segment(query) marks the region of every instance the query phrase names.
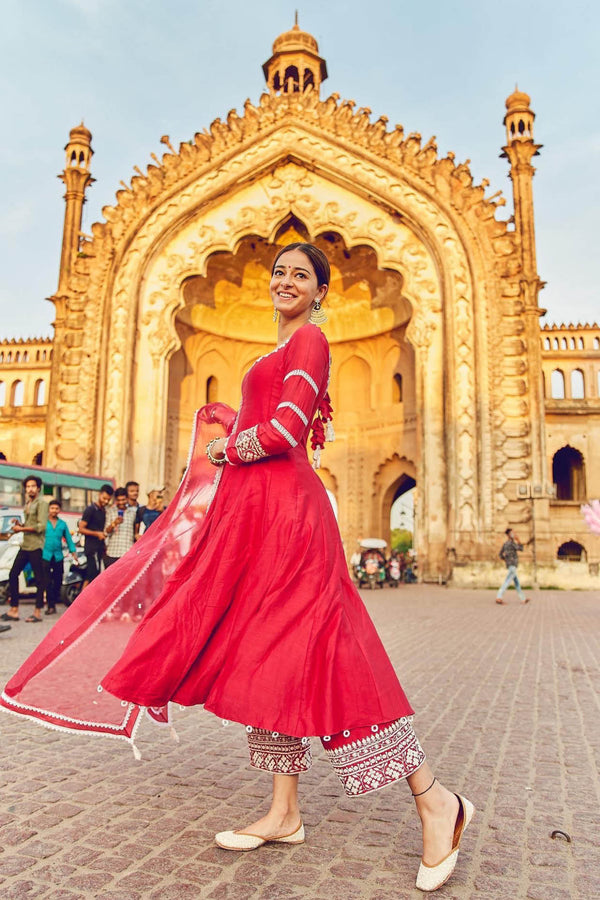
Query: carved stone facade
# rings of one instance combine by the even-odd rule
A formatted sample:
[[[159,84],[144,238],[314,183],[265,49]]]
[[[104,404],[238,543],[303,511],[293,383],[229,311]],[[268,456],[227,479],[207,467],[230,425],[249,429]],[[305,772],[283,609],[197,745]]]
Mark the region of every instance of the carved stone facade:
[[[389,537],[389,510],[394,497],[417,483],[416,543],[424,579],[446,579],[468,564],[491,565],[506,525],[516,524],[523,539],[535,534],[538,566],[550,565],[556,554],[548,492],[534,504],[523,502],[523,484],[549,485],[538,298],[541,283],[536,270],[532,196],[533,118],[527,95],[517,92],[507,99],[505,150],[513,183],[516,215],[506,222],[496,216],[505,199],[474,183],[467,164],[438,155],[435,140],[404,132],[336,95],[320,100],[320,84],[328,75],[314,38],[296,27],[276,40],[265,70],[269,88],[255,105],[247,100],[242,115],[233,110],[175,150],[166,135],[162,140],[169,151],[124,186],[88,238],[79,234],[85,187],[90,182],[91,135],[80,125],[67,144],[65,232],[56,318],[45,464],[136,478],[145,485],[164,483],[173,490],[185,461],[193,409],[211,398],[237,404],[241,378],[253,361],[274,345],[268,288],[269,262],[277,247],[301,236],[325,249],[333,268],[326,333],[332,346],[331,389],[338,440],[324,454],[322,480],[335,495],[347,550],[364,534]],[[599,561],[600,546],[588,552]]]
[[[46,426],[48,410],[48,396],[53,345],[50,337],[26,340],[0,340],[0,459],[30,463],[41,463],[46,439]]]

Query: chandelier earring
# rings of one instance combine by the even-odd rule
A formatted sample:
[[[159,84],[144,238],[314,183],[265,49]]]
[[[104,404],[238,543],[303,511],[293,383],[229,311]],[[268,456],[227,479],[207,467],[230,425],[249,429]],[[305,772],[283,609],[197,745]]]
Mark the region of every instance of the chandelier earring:
[[[274,307],[273,314],[273,322],[276,323],[277,323],[279,316],[279,311],[275,308]]]
[[[314,304],[312,308],[309,320],[312,324],[319,325],[319,326],[327,322],[327,317],[322,308],[321,300],[317,300]]]

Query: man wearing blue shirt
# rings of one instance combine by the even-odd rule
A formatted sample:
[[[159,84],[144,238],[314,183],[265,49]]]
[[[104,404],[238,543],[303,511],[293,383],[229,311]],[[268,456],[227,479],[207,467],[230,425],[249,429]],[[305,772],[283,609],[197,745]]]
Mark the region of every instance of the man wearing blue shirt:
[[[44,545],[42,554],[46,584],[46,596],[47,604],[46,615],[56,614],[56,605],[59,600],[63,577],[63,538],[66,543],[69,551],[75,553],[76,548],[66,523],[58,517],[62,507],[58,500],[51,500],[48,507],[48,520],[46,528]]]

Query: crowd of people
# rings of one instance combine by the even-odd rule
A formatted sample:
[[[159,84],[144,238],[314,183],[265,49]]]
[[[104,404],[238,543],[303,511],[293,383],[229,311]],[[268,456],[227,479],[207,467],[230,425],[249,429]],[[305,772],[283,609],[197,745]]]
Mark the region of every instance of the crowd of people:
[[[53,615],[60,600],[64,572],[65,550],[72,555],[76,553],[76,546],[65,520],[61,518],[61,503],[55,497],[46,502],[41,493],[42,481],[38,475],[29,475],[22,481],[25,493],[24,519],[22,523],[15,519],[12,525],[12,534],[23,533],[22,542],[10,570],[9,579],[10,609],[0,617],[5,624],[19,621],[19,577],[27,565],[31,566],[36,586],[34,611],[24,620],[29,623],[40,623],[45,605],[45,615]],[[164,489],[154,489],[149,492],[146,505],[139,505],[140,484],[132,480],[115,490],[111,484],[102,485],[95,500],[85,508],[78,524],[78,532],[82,537],[86,563],[84,586],[94,580],[100,572],[120,559],[152,524],[164,509]],[[0,628],[5,631],[8,626],[4,624]]]

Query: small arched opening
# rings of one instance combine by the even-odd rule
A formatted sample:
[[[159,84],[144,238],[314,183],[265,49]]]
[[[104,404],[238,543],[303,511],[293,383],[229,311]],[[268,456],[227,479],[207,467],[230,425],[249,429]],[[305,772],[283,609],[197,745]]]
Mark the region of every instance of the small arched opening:
[[[300,86],[298,67],[294,66],[290,66],[285,70],[284,79],[284,92],[289,93],[295,93],[299,92]]]
[[[217,402],[218,398],[218,379],[214,376],[210,375],[206,382],[206,403],[212,403]]]
[[[11,393],[11,407],[19,407],[23,406],[24,400],[24,384],[21,380],[17,380],[12,384]]]
[[[558,549],[557,555],[557,559],[564,561],[577,562],[581,561],[585,562],[587,559],[587,553],[584,547],[576,541],[571,540],[563,543]]]
[[[583,457],[579,450],[567,445],[555,453],[552,464],[553,481],[556,486],[556,496],[558,500],[573,501],[583,501],[586,496],[586,486],[585,465]]]
[[[0,407],[4,407],[6,400],[6,386],[4,382],[0,380]]]
[[[45,392],[45,381],[42,379],[38,379],[35,384],[34,393],[34,406],[42,406],[46,403]]]
[[[403,386],[402,375],[396,372],[393,377],[392,395],[394,403],[403,403]]]
[[[565,399],[565,384],[564,373],[559,369],[554,369],[551,374],[551,397],[554,399]]]
[[[579,369],[576,369],[571,372],[571,399],[585,399],[585,388],[583,371]]]

